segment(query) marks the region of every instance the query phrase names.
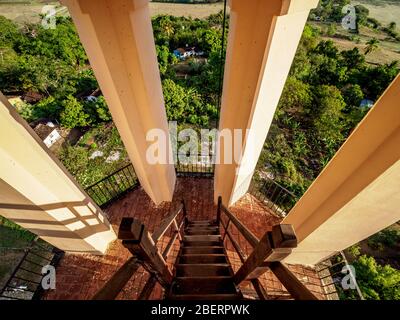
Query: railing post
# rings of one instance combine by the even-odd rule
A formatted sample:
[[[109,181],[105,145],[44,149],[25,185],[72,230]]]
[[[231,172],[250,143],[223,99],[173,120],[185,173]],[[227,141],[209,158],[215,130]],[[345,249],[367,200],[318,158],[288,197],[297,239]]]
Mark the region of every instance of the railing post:
[[[217,215],[217,222],[218,226],[220,224],[221,214],[222,198],[223,197],[219,196],[218,199]]]
[[[185,227],[187,226],[189,221],[188,220],[186,207],[185,202],[186,201],[182,200],[181,201],[183,207],[182,208],[183,212],[184,226]]]
[[[157,279],[164,288],[169,288],[172,282],[173,276],[167,265],[166,261],[158,250],[150,234],[144,224],[139,221],[132,218],[123,218],[119,229],[118,238],[122,240],[122,244],[135,256],[141,261],[143,266],[149,273],[154,274]]]
[[[251,254],[234,276],[234,282],[238,285],[243,281],[247,279],[254,279],[258,277],[268,270],[268,263],[264,263],[267,262],[280,261],[282,260],[291,253],[292,249],[297,246],[297,240],[293,229],[291,225],[280,224],[273,227],[272,231],[266,232],[256,246]]]

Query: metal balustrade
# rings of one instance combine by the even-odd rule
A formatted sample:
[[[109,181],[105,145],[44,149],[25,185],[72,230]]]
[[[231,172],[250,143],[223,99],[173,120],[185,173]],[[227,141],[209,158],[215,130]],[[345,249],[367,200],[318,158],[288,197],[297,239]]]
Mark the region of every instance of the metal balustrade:
[[[113,201],[139,186],[140,184],[138,180],[133,167],[132,164],[129,164],[109,175],[92,185],[87,188],[86,187],[86,191],[91,198],[101,207],[105,207]]]
[[[176,173],[178,177],[206,177],[210,178],[214,176],[214,163],[215,155],[210,153],[203,155],[205,154],[192,155],[188,156],[183,154],[178,154],[176,161],[175,166]]]
[[[49,265],[55,267],[63,256],[64,252],[37,238],[36,238],[27,249],[26,247],[24,254],[0,292],[0,300],[40,300],[44,292],[42,281],[46,273],[42,274],[42,267]]]
[[[286,216],[293,207],[299,198],[293,193],[266,175],[262,176],[258,173],[255,173],[252,180],[249,190],[249,193],[255,197],[272,212],[278,216],[282,218]]]
[[[321,280],[322,287],[326,296],[327,300],[365,300],[357,283],[356,274],[354,270],[347,260],[343,252],[340,251],[317,265],[316,269]],[[351,284],[351,287],[345,288],[343,284],[347,285]]]

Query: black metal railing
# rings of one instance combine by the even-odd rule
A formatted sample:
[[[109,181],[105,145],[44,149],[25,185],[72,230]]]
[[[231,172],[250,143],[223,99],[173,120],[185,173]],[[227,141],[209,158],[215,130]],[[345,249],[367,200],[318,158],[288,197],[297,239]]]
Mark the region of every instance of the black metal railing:
[[[260,201],[271,211],[280,217],[285,217],[293,207],[299,198],[293,193],[266,175],[261,176],[260,174],[256,172],[253,177],[249,190],[249,193],[256,197]]]
[[[139,182],[136,175],[132,164],[128,164],[120,169],[104,178],[92,185],[87,188],[86,187],[86,191],[91,198],[101,207],[103,207],[107,205],[114,200],[120,197],[130,191],[139,186]]]
[[[176,173],[178,177],[183,177],[187,176],[194,177],[214,177],[214,163],[215,155],[211,154],[205,154],[192,155],[188,156],[183,154],[178,154],[176,161],[175,166]]]
[[[339,252],[319,264],[315,267],[320,278],[322,287],[327,300],[364,300],[362,293],[357,283],[355,271],[351,265],[350,266],[343,252]]]
[[[11,275],[0,292],[0,300],[40,300],[44,292],[42,281],[44,277],[48,273],[42,273],[42,268],[49,265],[55,268],[62,257],[64,252],[52,246],[37,237],[26,250],[19,262],[13,271]]]

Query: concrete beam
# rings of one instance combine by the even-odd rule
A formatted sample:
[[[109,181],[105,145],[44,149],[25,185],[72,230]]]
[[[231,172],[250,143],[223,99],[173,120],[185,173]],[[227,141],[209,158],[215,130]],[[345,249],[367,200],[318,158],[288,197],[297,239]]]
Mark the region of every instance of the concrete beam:
[[[400,95],[400,76],[398,76],[354,131],[284,220],[283,223],[292,224],[296,232],[299,243],[297,248],[284,261],[291,263],[315,264],[337,251],[342,250],[368,237],[400,220],[400,111],[399,107]]]
[[[117,237],[111,226],[101,210],[76,182],[74,179],[48,149],[37,135],[17,113],[4,96],[0,92],[0,214],[36,234],[59,249],[66,251],[100,254],[105,252],[109,243]]]
[[[221,163],[216,165],[215,171],[214,198],[217,203],[218,196],[222,196],[224,204],[231,205],[247,192],[256,165],[264,143],[278,103],[310,10],[317,5],[318,0],[275,0],[271,1],[255,0],[246,1],[236,0],[230,0],[230,25],[224,79],[219,131],[226,129],[232,131],[239,128],[244,132],[240,141],[226,141],[221,137],[217,147],[217,155]],[[235,142],[243,145],[241,150],[235,149],[237,162],[226,164],[224,158],[224,150],[234,150]]]
[[[158,129],[164,132],[167,142],[166,148],[168,157],[172,152],[166,114],[156,53],[150,14],[147,0],[62,0],[63,4],[67,6],[76,26],[92,67],[111,112],[113,120],[117,127],[142,187],[156,204],[172,200],[176,177],[173,164],[150,164],[146,158],[146,152],[152,142],[146,141],[146,134],[153,129]]]

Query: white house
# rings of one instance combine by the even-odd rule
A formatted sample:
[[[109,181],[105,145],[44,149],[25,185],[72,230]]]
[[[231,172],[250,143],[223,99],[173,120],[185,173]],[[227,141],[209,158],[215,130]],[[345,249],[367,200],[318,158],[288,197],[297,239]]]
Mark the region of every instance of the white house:
[[[54,124],[50,122],[49,122],[45,124],[41,123],[37,125],[34,129],[34,130],[37,134],[42,140],[49,149],[54,143],[60,139],[61,139],[61,136],[58,131]]]

